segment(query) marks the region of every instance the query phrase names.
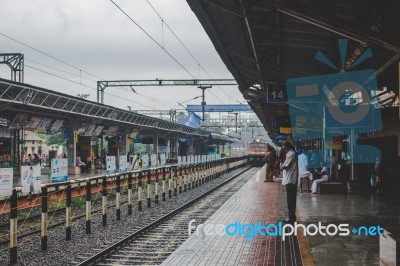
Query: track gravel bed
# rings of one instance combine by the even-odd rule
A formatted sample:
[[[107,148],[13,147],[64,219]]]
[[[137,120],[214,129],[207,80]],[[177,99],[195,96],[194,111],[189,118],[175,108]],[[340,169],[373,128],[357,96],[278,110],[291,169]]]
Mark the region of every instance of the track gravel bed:
[[[158,205],[154,203],[154,198],[152,198],[152,204],[150,208],[146,208],[146,199],[143,200],[143,210],[138,213],[137,206],[137,201],[134,202],[133,210],[133,214],[128,216],[128,209],[126,204],[121,205],[121,221],[115,220],[115,209],[109,208],[108,213],[107,227],[102,225],[102,217],[101,213],[92,214],[92,234],[86,234],[85,229],[85,220],[81,219],[73,223],[72,230],[72,239],[68,241],[65,240],[65,227],[58,227],[53,229],[49,229],[48,242],[48,251],[41,251],[41,240],[40,235],[35,235],[18,242],[18,265],[74,265],[79,259],[81,253],[94,253],[101,246],[113,243],[120,237],[128,232],[144,226],[173,210],[177,207],[204,193],[214,187],[222,183],[234,175],[244,170],[243,167],[209,181],[202,186],[189,190],[169,199],[167,194],[165,203],[161,201]],[[3,246],[0,250],[0,265],[7,265],[9,262],[9,249]],[[127,200],[123,196],[121,201]]]

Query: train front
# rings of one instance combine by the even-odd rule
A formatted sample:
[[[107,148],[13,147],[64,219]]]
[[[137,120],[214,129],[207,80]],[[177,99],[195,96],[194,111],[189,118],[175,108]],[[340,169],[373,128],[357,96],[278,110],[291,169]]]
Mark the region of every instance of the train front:
[[[255,140],[248,144],[247,149],[247,155],[249,164],[253,166],[263,166],[265,162],[265,158],[267,150],[267,143],[261,140]]]

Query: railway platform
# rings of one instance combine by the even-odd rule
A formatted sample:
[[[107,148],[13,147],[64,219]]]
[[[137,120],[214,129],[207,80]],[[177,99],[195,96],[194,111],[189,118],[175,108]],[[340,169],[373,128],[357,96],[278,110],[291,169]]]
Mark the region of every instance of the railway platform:
[[[261,222],[262,225],[273,224],[279,225],[279,222],[287,216],[286,194],[280,182],[264,183],[264,173],[263,169],[252,178],[201,226],[198,232],[199,225],[194,222],[187,229],[192,228],[190,237],[174,252],[161,265],[393,265],[383,264],[380,255],[391,252],[380,246],[381,238],[377,235],[366,235],[362,231],[359,236],[351,231],[355,228],[379,226],[398,236],[400,226],[399,203],[399,198],[387,198],[382,195],[366,193],[330,194],[323,194],[313,195],[309,193],[297,193],[297,223],[307,226],[311,224],[348,224],[349,232],[348,236],[310,235],[304,236],[302,230],[298,230],[298,236],[286,236],[284,241],[282,236],[257,235],[247,240],[245,235],[228,235],[227,230],[219,234],[211,229],[217,225],[221,224],[233,234],[237,228],[231,224],[249,224],[253,225]]]

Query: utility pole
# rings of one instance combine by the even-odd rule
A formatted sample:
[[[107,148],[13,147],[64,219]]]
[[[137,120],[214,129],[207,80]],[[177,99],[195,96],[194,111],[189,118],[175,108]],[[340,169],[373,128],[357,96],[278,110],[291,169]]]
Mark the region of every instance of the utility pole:
[[[201,101],[202,108],[202,121],[206,120],[205,119],[205,104],[206,106],[205,97],[205,90],[212,87],[211,85],[201,85],[197,88],[200,88],[202,91],[202,103]]]
[[[235,133],[237,133],[238,123],[238,114],[240,113],[236,112],[230,112],[230,114],[234,114],[235,116]]]

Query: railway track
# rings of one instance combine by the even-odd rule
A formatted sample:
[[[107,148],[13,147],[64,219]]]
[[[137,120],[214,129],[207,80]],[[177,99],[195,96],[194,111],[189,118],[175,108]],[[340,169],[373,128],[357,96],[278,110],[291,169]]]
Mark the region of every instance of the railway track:
[[[245,170],[237,174],[223,183],[213,188],[196,198],[158,219],[153,220],[146,226],[135,226],[132,231],[120,238],[114,243],[109,243],[105,246],[98,248],[92,253],[88,253],[76,257],[72,263],[80,265],[159,265],[177,248],[188,238],[188,234],[187,227],[190,220],[195,219],[197,224],[204,222],[250,178],[254,175],[259,168],[246,168]]]

